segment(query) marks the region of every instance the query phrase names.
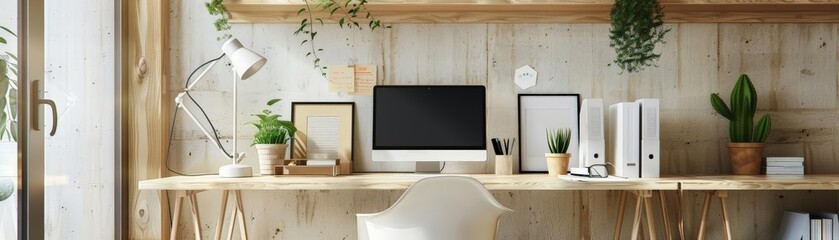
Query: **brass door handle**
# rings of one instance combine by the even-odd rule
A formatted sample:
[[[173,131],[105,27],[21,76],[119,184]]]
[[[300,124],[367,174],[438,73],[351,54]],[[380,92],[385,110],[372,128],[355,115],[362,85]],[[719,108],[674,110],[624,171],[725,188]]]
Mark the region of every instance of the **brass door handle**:
[[[35,108],[31,110],[31,124],[34,130],[41,131],[41,127],[38,121],[39,119],[39,112],[37,109],[37,107],[43,104],[49,106],[52,111],[52,127],[50,132],[50,136],[54,136],[57,128],[57,113],[56,106],[53,100],[40,98],[38,94],[39,90],[39,84],[40,80],[34,80],[32,84],[30,96],[31,103]]]

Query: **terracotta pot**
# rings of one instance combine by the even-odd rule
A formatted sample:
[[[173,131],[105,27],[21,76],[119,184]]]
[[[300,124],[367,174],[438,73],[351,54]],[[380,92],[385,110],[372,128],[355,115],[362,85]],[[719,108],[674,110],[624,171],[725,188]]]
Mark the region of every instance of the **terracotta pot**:
[[[550,176],[562,175],[566,175],[568,171],[568,167],[570,158],[571,158],[571,154],[563,153],[546,153],[545,156],[547,160],[547,166],[548,172]]]
[[[260,171],[260,175],[274,175],[274,165],[282,165],[285,158],[285,155],[288,148],[288,144],[256,144],[257,153],[259,161]]]
[[[764,143],[728,143],[727,145],[729,149],[731,167],[732,169],[732,174],[737,175],[759,175],[763,155]]]

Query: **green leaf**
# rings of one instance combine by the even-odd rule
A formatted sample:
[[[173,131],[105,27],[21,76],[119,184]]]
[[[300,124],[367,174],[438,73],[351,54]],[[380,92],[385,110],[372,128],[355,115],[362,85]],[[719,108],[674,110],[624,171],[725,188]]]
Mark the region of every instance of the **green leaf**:
[[[340,27],[343,28],[345,20],[343,19],[345,18],[340,18],[338,22]]]
[[[729,120],[734,120],[734,117],[729,108],[724,101],[720,98],[718,94],[715,93],[710,95],[711,104],[712,106],[716,111],[718,113],[722,116]]]
[[[282,100],[280,99],[272,99],[268,101],[267,104],[269,106],[271,106],[276,103]]]
[[[770,115],[763,115],[761,119],[760,119],[755,127],[752,142],[759,143],[765,142],[768,138],[769,133],[771,129],[771,120],[769,116]]]
[[[10,131],[12,135],[12,139],[13,141],[17,142],[18,136],[17,128],[17,123],[14,121],[12,121],[10,125],[11,125]]]
[[[306,8],[302,8],[298,10],[296,14],[299,15],[303,12],[306,11]]]
[[[0,29],[4,30],[9,33],[15,37],[17,37],[17,36],[14,32],[7,28],[3,26],[0,26]]]

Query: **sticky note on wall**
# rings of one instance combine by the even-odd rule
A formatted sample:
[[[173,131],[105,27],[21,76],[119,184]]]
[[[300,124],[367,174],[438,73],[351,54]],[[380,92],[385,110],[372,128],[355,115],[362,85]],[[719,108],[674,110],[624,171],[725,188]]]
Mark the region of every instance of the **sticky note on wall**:
[[[377,78],[377,65],[356,65],[354,68],[355,81],[354,90],[355,91],[350,94],[354,95],[367,96],[372,96],[373,92],[373,88],[376,84]]]
[[[332,65],[327,67],[327,78],[329,87],[329,91],[334,92],[355,92],[354,84],[355,86],[355,72],[354,67],[349,66],[345,65]]]

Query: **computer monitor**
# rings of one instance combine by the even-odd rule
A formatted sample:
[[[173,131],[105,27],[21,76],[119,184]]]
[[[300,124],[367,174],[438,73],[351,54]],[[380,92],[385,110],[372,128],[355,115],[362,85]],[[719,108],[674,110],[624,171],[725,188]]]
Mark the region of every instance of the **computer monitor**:
[[[486,90],[484,86],[376,86],[374,90],[373,117],[373,148],[372,157],[373,161],[406,161],[417,162],[416,172],[440,172],[440,162],[453,161],[486,161]]]

